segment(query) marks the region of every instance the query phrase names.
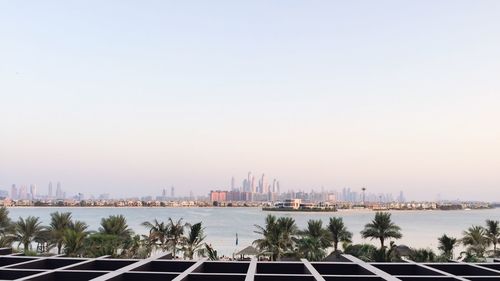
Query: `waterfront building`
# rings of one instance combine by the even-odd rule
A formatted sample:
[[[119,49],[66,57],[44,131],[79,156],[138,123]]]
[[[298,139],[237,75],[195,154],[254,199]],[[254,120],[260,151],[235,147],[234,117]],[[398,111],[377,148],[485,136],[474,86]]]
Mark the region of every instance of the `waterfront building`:
[[[211,191],[209,195],[210,201],[213,202],[223,202],[227,201],[227,197],[228,191],[225,191],[218,190],[214,191]]]
[[[295,209],[299,209],[302,200],[300,199],[288,199],[283,202],[283,207],[286,208]]]

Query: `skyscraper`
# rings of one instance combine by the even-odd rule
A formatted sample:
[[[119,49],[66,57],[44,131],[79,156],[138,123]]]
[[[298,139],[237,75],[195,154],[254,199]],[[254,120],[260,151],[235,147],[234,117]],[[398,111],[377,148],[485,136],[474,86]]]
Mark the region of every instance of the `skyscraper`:
[[[15,200],[18,199],[18,190],[15,184],[12,184],[11,189],[11,199]]]
[[[175,196],[175,189],[173,185],[171,188],[171,198],[174,198]]]
[[[246,181],[246,185],[244,191],[247,192],[253,192],[252,189],[251,185],[251,181],[252,177],[251,172],[248,172],[247,178]]]
[[[61,187],[61,183],[59,182],[57,182],[56,189],[56,198],[59,199],[63,199],[63,192]]]
[[[242,185],[242,191],[245,192],[249,192],[249,184],[247,179],[244,179]]]
[[[49,182],[48,189],[48,197],[51,198],[53,197],[53,189],[52,182]]]
[[[268,193],[268,188],[267,181],[265,177],[265,174],[262,174],[261,180],[260,193],[263,194],[264,194]]]
[[[37,197],[37,188],[35,184],[31,184],[30,187],[31,198],[34,199],[38,198]]]
[[[256,193],[255,178],[256,177],[252,176],[251,181],[251,191],[252,193]]]
[[[18,199],[19,199],[23,200],[28,199],[27,192],[27,187],[25,185],[21,185],[20,190],[19,188]]]
[[[234,175],[231,179],[231,190],[235,190],[235,180]]]

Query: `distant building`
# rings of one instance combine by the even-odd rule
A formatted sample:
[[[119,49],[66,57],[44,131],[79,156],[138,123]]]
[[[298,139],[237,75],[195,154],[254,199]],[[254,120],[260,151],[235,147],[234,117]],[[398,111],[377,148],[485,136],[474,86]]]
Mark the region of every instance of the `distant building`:
[[[11,196],[10,194],[11,199],[15,200],[18,199],[18,190],[15,184],[12,184],[11,189]]]
[[[215,191],[210,191],[209,197],[211,202],[223,202],[227,201],[227,199],[228,191],[225,191],[217,190]]]
[[[299,208],[301,204],[301,199],[288,199],[283,202],[283,207],[286,208],[295,209],[299,209]]]
[[[24,185],[22,185],[19,190],[18,197],[18,199],[24,200],[28,199],[27,187]]]
[[[64,194],[62,190],[61,183],[59,182],[57,182],[56,189],[56,199],[64,199]]]
[[[8,197],[9,193],[7,190],[0,190],[0,198],[4,199]]]
[[[35,184],[31,184],[30,187],[31,198],[34,199],[38,198],[37,197],[37,186]]]
[[[98,198],[100,199],[98,200],[109,200],[110,198],[110,194],[108,193],[102,193],[104,194],[100,194]]]
[[[53,197],[53,187],[52,182],[49,182],[48,189],[48,197],[51,198]]]

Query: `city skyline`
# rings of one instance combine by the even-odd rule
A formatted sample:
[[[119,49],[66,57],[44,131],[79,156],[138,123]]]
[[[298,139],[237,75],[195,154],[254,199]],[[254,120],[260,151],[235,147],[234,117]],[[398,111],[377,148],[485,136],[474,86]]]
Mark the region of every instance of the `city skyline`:
[[[250,170],[247,176],[240,185],[236,185],[235,177],[233,175],[228,186],[209,187],[199,193],[193,193],[193,190],[189,190],[178,195],[174,186],[134,194],[111,194],[105,190],[101,190],[100,193],[92,193],[83,191],[71,190],[67,191],[61,188],[61,182],[56,182],[57,186],[55,194],[53,194],[53,181],[48,183],[46,192],[36,184],[12,184],[9,191],[0,184],[0,191],[3,197],[9,197],[12,199],[27,199],[31,200],[46,199],[68,199],[72,198],[91,199],[104,199],[137,198],[149,198],[159,200],[166,200],[188,198],[192,200],[196,198],[210,197],[211,191],[233,191],[251,193],[255,195],[259,195],[276,194],[272,196],[265,196],[255,197],[249,201],[274,201],[279,200],[275,195],[287,195],[293,197],[297,194],[315,194],[320,196],[314,200],[325,200],[354,203],[359,202],[382,202],[432,201],[436,202],[441,201],[473,201],[496,202],[499,200],[493,199],[488,200],[471,197],[465,198],[455,197],[452,195],[439,193],[429,194],[416,198],[412,197],[408,199],[405,194],[408,190],[402,190],[389,192],[383,189],[367,189],[366,186],[358,187],[347,186],[341,187],[305,187],[294,189],[287,189],[281,190],[279,180],[273,179],[271,184],[267,182],[267,190],[264,186],[267,181],[264,181],[265,173],[263,173],[257,183],[253,174]],[[247,179],[254,179],[253,184]],[[328,198],[332,196],[334,199]]]
[[[4,1],[0,3],[0,113],[0,188],[9,191],[12,184],[26,185],[26,194],[32,183],[45,192],[50,181],[60,180],[67,192],[127,196],[155,194],[174,185],[176,194],[203,194],[212,189],[231,187],[231,176],[239,186],[249,170],[254,171],[256,187],[263,172],[271,185],[274,178],[279,179],[282,191],[317,188],[366,188],[384,193],[397,193],[401,190],[414,200],[452,197],[479,200],[500,200],[500,110],[500,35],[500,2],[452,0],[436,1],[291,1],[286,4],[260,0],[248,2],[145,2],[98,1],[62,3],[50,0],[37,2]]]

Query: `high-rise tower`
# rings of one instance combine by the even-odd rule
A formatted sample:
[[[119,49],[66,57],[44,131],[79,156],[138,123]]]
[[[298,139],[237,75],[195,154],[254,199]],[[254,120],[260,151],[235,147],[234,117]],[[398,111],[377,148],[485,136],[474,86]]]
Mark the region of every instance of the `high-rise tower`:
[[[48,197],[51,198],[53,197],[53,187],[52,182],[49,182],[48,189]]]
[[[16,200],[14,199],[18,199],[18,190],[15,184],[12,184],[11,189],[11,199]]]
[[[262,174],[261,180],[260,193],[264,194],[268,193],[268,189],[267,180],[266,182],[265,174]]]
[[[31,184],[30,187],[31,198],[34,199],[38,198],[37,197],[37,186],[35,184]]]
[[[59,182],[57,182],[56,189],[56,198],[59,199],[63,199],[63,192],[61,187],[61,183]]]

